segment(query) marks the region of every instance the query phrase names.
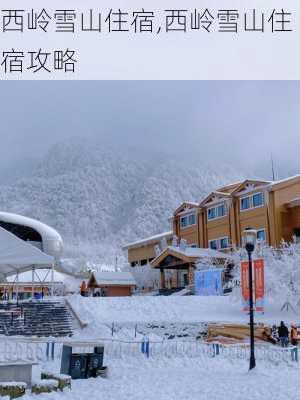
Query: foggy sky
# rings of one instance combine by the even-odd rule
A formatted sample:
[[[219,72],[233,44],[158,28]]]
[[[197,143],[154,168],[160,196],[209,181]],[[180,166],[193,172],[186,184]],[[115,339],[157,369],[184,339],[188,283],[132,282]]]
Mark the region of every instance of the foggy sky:
[[[271,152],[277,169],[289,168],[300,172],[299,152],[300,148],[300,82],[276,81],[261,82],[233,81],[167,81],[148,82],[136,81],[102,81],[42,82],[7,82],[2,81],[0,85],[0,105],[1,127],[0,168],[11,167],[15,161],[40,157],[56,142],[76,136],[93,136],[101,143],[118,143],[122,146],[131,148],[133,155],[137,151],[166,151],[170,155],[199,158],[205,160],[223,160],[238,166],[253,168],[262,164],[269,164]]]

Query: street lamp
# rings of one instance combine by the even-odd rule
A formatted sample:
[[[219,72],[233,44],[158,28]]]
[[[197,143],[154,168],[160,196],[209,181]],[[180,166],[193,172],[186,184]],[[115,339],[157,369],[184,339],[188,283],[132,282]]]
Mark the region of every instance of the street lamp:
[[[250,319],[250,363],[249,370],[253,369],[256,366],[254,348],[254,318],[253,297],[253,293],[252,260],[252,254],[255,248],[256,241],[257,235],[257,231],[253,229],[246,229],[244,232],[244,242],[245,248],[248,254],[248,258],[249,264],[248,268],[249,274],[249,297]]]

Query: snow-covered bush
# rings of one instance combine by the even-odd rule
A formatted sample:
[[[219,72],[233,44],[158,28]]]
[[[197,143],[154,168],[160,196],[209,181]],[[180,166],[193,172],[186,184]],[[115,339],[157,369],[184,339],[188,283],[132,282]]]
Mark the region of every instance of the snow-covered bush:
[[[123,269],[127,271],[131,272],[135,279],[137,284],[137,288],[139,289],[148,288],[155,288],[153,289],[159,288],[159,282],[160,280],[159,271],[153,268],[149,265],[144,265],[146,266],[137,266],[133,268],[133,267],[128,266]]]
[[[282,242],[280,247],[277,249],[270,247],[259,247],[253,255],[253,257],[263,257],[265,262],[265,298],[271,302],[278,302],[283,304],[287,300],[295,304],[300,299],[300,246],[296,244],[292,243],[289,244]],[[238,264],[239,264],[238,260],[247,259],[247,254],[242,250],[234,253]],[[241,288],[235,287],[232,298],[236,300],[241,298]],[[235,270],[235,278],[239,280],[240,278],[240,270],[239,266]]]

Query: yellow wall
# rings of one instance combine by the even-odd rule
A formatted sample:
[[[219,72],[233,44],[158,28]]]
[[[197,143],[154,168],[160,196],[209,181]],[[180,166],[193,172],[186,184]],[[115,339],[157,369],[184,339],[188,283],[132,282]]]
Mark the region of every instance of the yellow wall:
[[[180,228],[178,237],[187,241],[188,244],[198,244],[198,228],[197,224],[195,225],[184,228]]]
[[[287,186],[287,182],[283,183],[285,184],[280,185],[278,189],[274,193],[275,215],[275,223],[276,245],[280,244],[281,239],[289,241],[291,240],[292,232],[293,227],[297,227],[297,218],[296,214],[290,213],[288,208],[284,205],[288,202],[296,198],[300,197],[300,183],[296,182],[293,184]],[[295,218],[295,221],[292,219]]]
[[[154,249],[155,244],[156,243],[153,243],[146,246],[130,249],[128,249],[128,261],[129,263],[134,262],[138,262],[141,260],[146,259],[148,260],[156,257]],[[161,242],[157,242],[156,244],[158,244]]]
[[[230,231],[229,220],[228,216],[214,220],[211,220],[207,221],[207,244],[208,246],[209,240],[217,239],[218,238],[228,236],[226,237],[230,238]]]

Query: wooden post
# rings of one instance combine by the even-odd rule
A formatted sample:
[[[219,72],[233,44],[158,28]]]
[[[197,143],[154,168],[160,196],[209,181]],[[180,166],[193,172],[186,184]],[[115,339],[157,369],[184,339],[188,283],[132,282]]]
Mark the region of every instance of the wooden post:
[[[160,279],[161,289],[165,289],[165,276],[164,269],[162,268],[160,268]]]
[[[189,263],[188,266],[188,284],[191,285],[194,283],[194,273],[192,263]]]
[[[34,286],[35,272],[35,268],[36,267],[32,266],[32,287],[31,296],[33,300],[34,298]]]
[[[51,269],[51,297],[55,296],[54,295],[54,264],[52,264]]]

